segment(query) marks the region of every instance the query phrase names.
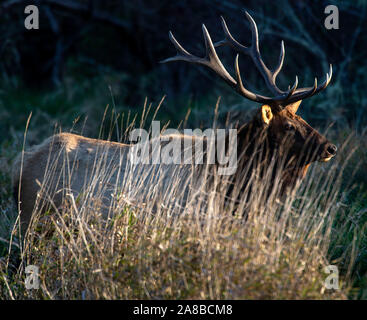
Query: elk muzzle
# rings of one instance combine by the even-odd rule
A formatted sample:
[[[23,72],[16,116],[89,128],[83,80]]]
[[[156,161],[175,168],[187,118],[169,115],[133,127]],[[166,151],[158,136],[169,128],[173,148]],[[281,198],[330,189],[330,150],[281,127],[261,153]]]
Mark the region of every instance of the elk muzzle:
[[[330,143],[326,143],[325,148],[324,146],[324,150],[322,153],[319,161],[322,162],[326,162],[328,161],[335,156],[337,152],[337,148],[334,144]]]

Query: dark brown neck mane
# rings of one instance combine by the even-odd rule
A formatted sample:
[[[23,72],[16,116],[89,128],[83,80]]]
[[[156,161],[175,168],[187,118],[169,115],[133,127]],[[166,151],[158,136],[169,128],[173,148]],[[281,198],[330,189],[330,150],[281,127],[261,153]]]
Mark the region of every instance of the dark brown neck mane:
[[[235,198],[242,198],[242,193],[250,193],[253,188],[249,185],[252,175],[256,174],[257,179],[262,179],[261,184],[269,184],[264,188],[271,192],[274,185],[279,188],[279,195],[284,195],[287,190],[295,185],[298,180],[303,178],[307,171],[309,164],[292,164],[290,160],[283,156],[284,152],[280,152],[282,146],[278,145],[272,138],[267,126],[264,126],[256,117],[239,128],[237,135],[237,169],[231,180],[232,182],[227,194],[227,196],[231,196],[236,184],[240,191]],[[276,178],[280,178],[280,183],[274,184]],[[271,178],[266,178],[270,174]],[[254,181],[260,181],[255,179]]]

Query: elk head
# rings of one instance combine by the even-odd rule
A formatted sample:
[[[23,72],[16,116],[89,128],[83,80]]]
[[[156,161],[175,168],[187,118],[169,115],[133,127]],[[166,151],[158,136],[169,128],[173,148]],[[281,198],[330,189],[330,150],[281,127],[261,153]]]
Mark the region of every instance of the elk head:
[[[257,26],[250,14],[246,12],[246,16],[250,24],[252,36],[251,46],[247,47],[239,43],[231,34],[223,17],[221,17],[222,27],[225,35],[224,39],[214,44],[204,24],[202,28],[206,50],[206,55],[202,58],[193,55],[183,48],[170,31],[168,36],[178,52],[176,56],[166,59],[161,62],[184,61],[205,66],[213,71],[238,93],[249,100],[262,104],[254,121],[266,132],[266,138],[270,149],[277,150],[278,154],[284,154],[287,159],[288,168],[297,168],[297,176],[304,176],[310,163],[316,161],[329,161],[336,153],[337,147],[320,134],[300,117],[296,113],[301,101],[314,95],[325,89],[330,82],[332,75],[332,68],[331,64],[324,82],[319,85],[316,78],[312,87],[298,88],[298,77],[296,76],[294,84],[285,91],[279,89],[276,83],[276,78],[282,68],[285,55],[284,41],[281,42],[279,61],[275,69],[271,70],[267,67],[262,59],[259,48],[259,40]],[[254,93],[244,87],[241,77],[238,59],[238,53],[242,53],[250,57],[263,78],[273,96],[269,97]],[[231,76],[218,58],[215,48],[226,45],[238,52],[234,63],[235,79]],[[239,132],[239,140],[241,135]]]

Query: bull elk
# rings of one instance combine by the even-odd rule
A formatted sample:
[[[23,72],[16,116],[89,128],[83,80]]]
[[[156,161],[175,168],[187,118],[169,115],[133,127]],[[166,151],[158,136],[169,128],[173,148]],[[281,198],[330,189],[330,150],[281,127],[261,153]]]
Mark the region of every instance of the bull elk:
[[[251,46],[247,47],[241,44],[232,36],[222,16],[221,20],[225,38],[214,44],[204,24],[202,27],[206,50],[206,56],[202,58],[193,55],[183,48],[170,31],[169,37],[177,51],[177,55],[161,62],[184,61],[205,66],[213,71],[238,93],[249,100],[262,104],[251,121],[240,126],[237,135],[237,152],[239,160],[232,181],[246,183],[246,179],[237,179],[243,172],[247,161],[253,157],[257,150],[262,150],[258,159],[263,168],[267,168],[271,160],[284,156],[284,164],[281,168],[282,188],[286,189],[304,176],[310,164],[316,161],[327,162],[336,154],[337,148],[300,117],[296,113],[301,101],[322,91],[329,85],[332,74],[331,64],[325,81],[318,86],[316,77],[313,87],[298,88],[298,78],[296,77],[294,84],[285,91],[278,88],[276,78],[282,68],[285,54],[284,44],[282,40],[279,61],[273,72],[266,66],[260,54],[258,32],[256,24],[252,17],[246,12],[247,18],[250,24],[252,36]],[[27,229],[40,191],[46,191],[48,200],[53,202],[56,207],[60,205],[62,201],[60,190],[64,188],[66,181],[74,194],[88,192],[89,181],[99,174],[95,167],[96,158],[102,158],[105,166],[109,165],[110,171],[102,171],[104,176],[98,175],[104,186],[111,186],[103,191],[103,197],[107,205],[111,199],[112,189],[116,190],[116,186],[125,182],[130,167],[128,155],[131,145],[89,138],[69,133],[62,133],[53,136],[18,157],[15,163],[13,174],[13,187],[20,211],[20,218],[23,230]],[[236,51],[250,57],[263,78],[272,95],[271,97],[254,93],[244,87],[239,69],[238,54],[235,59],[235,79],[230,75],[219,59],[215,47],[229,46]],[[173,178],[175,165],[166,165],[163,170],[166,189],[169,188],[169,182]],[[142,179],[141,188],[148,188],[148,184],[153,184],[152,176],[157,175],[152,173],[149,178]],[[176,135],[169,138],[182,141],[194,137],[182,135]],[[141,165],[140,171],[151,170],[152,165]],[[56,176],[51,180],[45,171],[52,171]],[[181,166],[187,173],[193,166]],[[135,172],[132,178],[139,180],[139,175]],[[182,172],[177,179],[184,179]]]

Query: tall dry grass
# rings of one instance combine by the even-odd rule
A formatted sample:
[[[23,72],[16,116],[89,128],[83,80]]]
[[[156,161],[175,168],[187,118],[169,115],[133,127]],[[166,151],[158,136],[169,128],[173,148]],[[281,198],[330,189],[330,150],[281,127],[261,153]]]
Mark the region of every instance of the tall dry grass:
[[[130,170],[123,180],[115,184],[107,214],[101,205],[108,178],[118,169],[102,156],[96,157],[93,169],[95,173],[85,184],[85,191],[76,196],[65,178],[62,206],[54,206],[46,188],[50,180],[67,174],[53,171],[55,167],[50,163],[43,188],[34,211],[34,217],[25,239],[21,239],[16,225],[10,242],[20,247],[19,268],[11,270],[9,260],[3,263],[2,296],[6,298],[23,299],[31,298],[52,299],[345,299],[351,286],[348,275],[340,279],[340,290],[325,289],[325,266],[330,265],[330,241],[336,216],[345,208],[341,187],[343,171],[353,153],[348,151],[348,156],[341,156],[327,164],[313,164],[305,180],[283,198],[278,197],[279,179],[271,180],[271,168],[264,178],[258,179],[255,174],[251,183],[251,193],[242,194],[239,202],[226,197],[227,177],[204,175],[200,184],[193,191],[188,178],[183,186],[179,173],[172,172],[171,184],[160,193],[161,180],[151,184],[144,179],[137,179],[136,171]],[[40,267],[40,290],[26,290],[24,286],[24,269],[28,264]],[[185,201],[177,195],[186,187],[191,191]],[[144,190],[144,201],[138,198],[139,191],[131,198],[131,191]],[[348,138],[339,149],[339,156],[348,145]],[[134,127],[134,120],[126,127],[125,135]]]

